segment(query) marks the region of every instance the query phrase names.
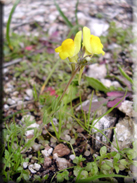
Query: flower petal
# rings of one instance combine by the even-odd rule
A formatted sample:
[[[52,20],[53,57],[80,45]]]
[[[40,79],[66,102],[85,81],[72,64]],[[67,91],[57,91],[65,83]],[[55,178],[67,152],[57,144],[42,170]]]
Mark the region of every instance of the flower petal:
[[[90,37],[90,41],[91,49],[93,54],[101,54],[101,52],[103,56],[105,53],[102,49],[103,49],[103,45],[102,45],[100,40],[99,37],[92,35]]]
[[[64,60],[65,59],[68,57],[72,57],[74,54],[74,41],[71,39],[67,39],[63,41],[61,46],[57,47],[55,50],[56,52],[60,52],[59,53],[60,58]]]
[[[86,51],[90,53],[91,51],[90,38],[90,29],[86,27],[84,27],[83,30],[83,47],[85,47]]]
[[[103,45],[102,45],[100,40],[99,37],[92,35],[90,35],[90,29],[86,27],[84,27],[83,30],[83,46],[85,50],[85,52],[84,56],[92,54],[92,55],[95,54],[101,54],[101,52],[103,56],[105,53],[102,49],[103,49]]]
[[[73,56],[77,54],[78,54],[79,50],[80,52],[81,47],[81,43],[82,31],[79,31],[76,35],[74,39],[74,47],[75,47],[74,51],[74,55]]]

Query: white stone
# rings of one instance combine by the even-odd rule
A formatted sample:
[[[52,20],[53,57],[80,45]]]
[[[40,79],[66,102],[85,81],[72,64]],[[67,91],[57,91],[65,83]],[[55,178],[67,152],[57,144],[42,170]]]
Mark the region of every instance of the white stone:
[[[3,74],[5,74],[10,70],[8,68],[4,68],[3,70]]]
[[[102,131],[103,129],[103,133],[109,138],[110,138],[109,135],[111,134],[111,130],[110,127],[114,125],[112,124],[114,124],[116,119],[115,117],[107,116],[108,115],[104,116],[98,121],[99,120],[94,120],[93,125],[96,128],[95,130],[94,128],[92,128],[92,132],[95,133],[94,136],[95,139],[98,139],[96,140],[95,141],[95,149],[99,149],[104,145],[100,142],[108,143],[107,139],[106,138],[106,137],[96,130],[97,129],[101,130]],[[93,140],[94,142],[94,139]]]
[[[70,136],[66,134],[66,135],[61,136],[61,139],[66,141],[70,141],[71,139],[71,137]]]
[[[121,87],[121,86],[118,81],[113,81],[111,82],[112,86],[117,87],[115,88]]]
[[[35,18],[34,16],[34,20],[37,22],[43,23],[44,21],[44,17],[40,16],[36,16]]]
[[[68,167],[70,163],[64,158],[57,158],[56,161],[57,165],[59,170],[64,170],[62,169],[68,168]]]
[[[30,5],[31,8],[38,9],[39,5],[40,7],[41,2],[33,2],[34,3],[30,3],[29,7]]]
[[[134,139],[137,140],[137,123],[135,121],[133,127],[134,125]]]
[[[7,102],[9,105],[13,105],[16,104],[15,100],[14,100],[10,98],[9,99],[8,97]]]
[[[50,150],[46,150],[46,149],[41,151],[44,156],[45,157],[46,157],[50,156],[53,150],[53,148],[48,149]]]
[[[34,121],[35,120],[34,116],[33,116],[29,114],[25,115],[24,115],[21,120],[23,122],[27,120],[30,121]]]
[[[51,21],[54,22],[55,21],[57,17],[53,14],[50,14],[49,17],[50,23]]]
[[[115,149],[112,150],[117,150],[114,147],[114,146],[117,147],[116,139],[117,137],[117,141],[120,149],[121,150],[124,148],[129,148],[133,140],[134,133],[133,130],[133,119],[129,118],[130,117],[125,117],[125,118],[120,120],[116,125],[115,130],[116,134],[116,138],[114,133],[113,137],[113,141],[111,146]]]
[[[27,89],[26,92],[27,95],[31,98],[33,98],[33,90],[31,89]]]
[[[84,153],[85,156],[89,156],[91,154],[89,150],[86,150]]]
[[[53,154],[53,159],[57,159],[58,158],[58,154],[56,153]]]
[[[15,19],[19,19],[23,18],[25,14],[22,12],[15,12],[13,15],[14,20]]]
[[[23,101],[19,100],[17,103],[17,105],[23,105],[25,103]]]
[[[96,63],[96,64],[89,65],[88,72],[87,70],[86,76],[95,78],[96,79],[100,79],[105,78],[106,74],[107,74],[107,70],[105,64],[100,65]]]
[[[41,167],[42,166],[36,163],[34,163],[33,168],[33,169],[38,171]]]
[[[115,43],[113,43],[107,46],[109,47],[106,47],[110,50],[113,50],[117,48],[119,48],[120,50],[121,46]]]
[[[92,34],[96,36],[100,36],[104,34],[102,33],[104,33],[108,30],[109,26],[109,24],[105,21],[101,19],[93,18],[92,17],[87,25],[88,28],[89,26],[91,33]]]
[[[41,144],[34,143],[32,147],[34,150],[35,151],[39,151],[41,147]]]
[[[72,160],[74,160],[76,156],[73,154],[72,154],[68,157]]]
[[[35,123],[32,124],[27,127],[28,128],[39,128],[39,124]]]
[[[5,104],[3,105],[5,106],[3,106],[5,110],[8,110],[9,109],[9,105]]]
[[[23,167],[25,170],[28,166],[28,162],[23,162]]]
[[[33,164],[30,164],[28,168],[30,171],[30,172],[34,174],[35,172],[36,174],[36,170],[33,169]]]
[[[131,101],[126,100],[122,102],[120,107],[118,109],[127,115],[127,116],[132,117],[133,115],[133,102]]]
[[[108,79],[101,78],[103,79],[100,80],[104,86],[109,87],[112,85],[111,81]]]
[[[25,133],[26,136],[34,135],[34,130],[27,130]]]

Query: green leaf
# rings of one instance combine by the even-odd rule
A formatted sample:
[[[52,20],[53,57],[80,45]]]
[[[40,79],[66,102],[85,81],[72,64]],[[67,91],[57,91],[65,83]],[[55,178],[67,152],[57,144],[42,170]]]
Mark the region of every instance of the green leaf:
[[[120,154],[118,152],[114,157],[114,162],[118,162],[118,161],[120,158]]]
[[[78,91],[78,87],[74,85],[69,85],[69,86],[66,93],[63,98],[64,99],[62,99],[65,104],[66,104],[79,97],[77,95]]]
[[[101,166],[101,170],[110,170],[112,168],[110,166],[105,163],[104,162]]]
[[[10,38],[9,33],[10,35],[10,25],[12,17],[13,14],[17,5],[19,4],[20,0],[16,0],[16,1],[13,6],[8,19],[6,30],[6,38],[9,46],[11,50],[13,49],[11,45]]]
[[[73,172],[76,177],[78,176],[80,171],[82,171],[83,168],[79,166],[76,166],[73,171]]]
[[[18,167],[16,171],[19,172],[21,172],[23,169],[23,167]]]
[[[118,152],[114,151],[110,153],[113,158],[117,153]]]
[[[119,175],[115,174],[109,174],[103,175],[105,174],[101,174],[99,175],[95,175],[91,177],[85,178],[87,179],[82,179],[75,182],[76,183],[88,183],[94,180],[96,180],[100,178],[104,178],[113,177],[123,177],[123,178],[128,176]]]
[[[63,182],[64,180],[64,176],[63,178],[61,173],[58,173],[57,176],[57,181],[59,182]]]
[[[105,163],[112,168],[113,167],[113,163],[111,161],[107,160],[105,160]]]
[[[91,162],[87,163],[87,166],[85,168],[85,170],[90,171],[92,176],[93,175],[94,175],[98,173],[98,166],[96,162]]]
[[[5,149],[5,159],[9,159],[9,155],[10,156],[8,151]]]
[[[118,166],[114,166],[115,169],[117,174],[119,173],[119,167]]]
[[[83,170],[80,175],[81,175],[81,178],[87,178],[88,176],[88,172],[84,170]]]
[[[120,66],[118,66],[118,67],[120,71],[120,72],[123,76],[124,77],[132,84],[133,84],[133,80],[128,76]]]
[[[107,151],[106,146],[103,146],[102,148],[101,146],[100,153],[101,156],[106,155]]]
[[[75,160],[74,158],[73,163],[79,164],[81,162],[87,160],[81,156],[83,155],[78,156],[80,157],[75,157]]]
[[[68,27],[72,28],[73,26],[66,16],[64,14],[57,3],[56,4],[56,0],[54,0],[54,3],[57,9],[64,20],[65,22],[68,26]]]
[[[124,170],[128,164],[128,163],[125,159],[121,159],[119,162],[119,166],[120,170]]]
[[[89,85],[90,86],[96,90],[105,92],[106,93],[110,91],[107,87],[106,87],[98,80],[94,78],[90,77],[86,77],[87,80]]]

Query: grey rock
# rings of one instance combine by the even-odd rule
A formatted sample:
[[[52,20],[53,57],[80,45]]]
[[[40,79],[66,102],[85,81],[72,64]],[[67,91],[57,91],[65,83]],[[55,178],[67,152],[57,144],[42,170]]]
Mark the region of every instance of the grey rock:
[[[134,133],[133,126],[133,120],[131,118],[127,117],[124,117],[126,118],[120,120],[116,126],[115,130],[116,134],[116,138],[114,134],[113,136],[113,141],[111,145],[112,148],[113,146],[113,149],[117,151],[115,147],[117,147],[116,140],[117,137],[117,141],[120,149],[121,150],[124,148],[129,148],[133,140],[134,135],[133,131]]]
[[[105,64],[100,65],[96,63],[97,64],[94,64],[90,65],[88,70],[86,74],[86,76],[95,78],[96,79],[100,79],[105,78],[106,74],[107,74],[107,70]]]
[[[39,170],[41,167],[41,165],[37,163],[34,163],[33,168],[34,170],[39,171]]]
[[[45,17],[39,16],[38,15],[34,17],[34,19],[36,22],[43,23],[44,22],[44,18]]]
[[[131,101],[126,100],[122,102],[120,107],[117,108],[128,116],[131,117],[133,117],[133,102]]]
[[[8,97],[7,102],[9,105],[13,105],[16,104],[16,101],[10,98],[9,99]]]
[[[72,154],[68,157],[72,160],[76,159],[75,158],[75,155],[73,154]]]
[[[51,158],[49,157],[45,157],[44,162],[44,167],[46,168],[50,166],[51,166],[52,162]]]
[[[112,129],[109,129],[115,125],[116,119],[117,118],[113,117],[106,115],[107,116],[103,116],[99,121],[97,120],[96,119],[93,123],[93,125],[96,129],[93,128],[92,129],[92,133],[94,133],[93,137],[97,139],[98,140],[92,139],[92,141],[93,145],[96,150],[98,150],[104,145],[101,142],[105,143],[106,145],[108,142],[106,138],[107,137],[109,140],[110,138],[112,133]],[[103,132],[106,136],[106,137],[96,130],[97,129],[101,130],[102,131],[103,129]]]
[[[62,135],[61,138],[62,140],[69,141],[71,140],[71,137],[70,136],[66,134],[67,135]]]
[[[28,166],[28,162],[23,162],[23,167],[25,170]]]
[[[41,151],[44,156],[45,157],[46,157],[50,156],[53,150],[53,148],[51,148],[47,150],[46,149]]]
[[[29,114],[25,115],[24,115],[21,120],[23,122],[27,120],[30,121],[35,121],[35,120],[34,116],[33,116]]]
[[[35,143],[34,143],[32,147],[35,152],[40,150],[41,146],[41,144]]]
[[[93,18],[92,17],[87,25],[90,29],[91,30],[91,34],[95,35],[96,36],[100,36],[104,34],[108,29],[109,28],[109,24],[105,21],[101,19]]]
[[[57,166],[59,170],[62,170],[66,168],[70,167],[70,165],[71,165],[69,161],[64,158],[57,158],[56,161]]]
[[[32,89],[28,89],[25,91],[27,95],[31,98],[33,98],[33,90]]]
[[[4,104],[3,108],[6,110],[10,109],[9,108],[9,105],[5,104]]]
[[[87,150],[84,152],[84,155],[88,157],[91,153],[89,152],[91,151]]]
[[[33,169],[33,164],[31,164],[28,166],[28,170],[29,169],[31,173],[35,174],[37,171]]]

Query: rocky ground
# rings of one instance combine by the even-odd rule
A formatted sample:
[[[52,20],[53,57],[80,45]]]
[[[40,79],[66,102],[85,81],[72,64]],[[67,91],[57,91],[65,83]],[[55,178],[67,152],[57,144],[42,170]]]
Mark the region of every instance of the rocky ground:
[[[45,128],[42,124],[42,119],[41,106],[38,101],[35,101],[33,92],[34,90],[33,85],[38,83],[40,89],[46,77],[38,77],[37,70],[33,69],[30,69],[30,59],[24,55],[24,57],[17,57],[11,60],[6,57],[6,61],[3,66],[4,100],[4,106],[3,115],[8,125],[14,115],[17,124],[22,125],[25,130],[24,123],[28,120],[32,123],[26,127],[25,136],[26,144],[34,135],[34,129],[42,129],[42,135],[45,139],[47,143],[37,139],[30,148],[23,152],[26,159],[29,158],[29,161],[23,162],[23,168],[29,170],[30,177],[34,180],[36,175],[43,177],[49,175],[48,181],[51,180],[52,176],[59,170],[72,166],[72,162],[75,157],[71,149],[67,143],[60,143],[52,137],[49,139],[46,129],[50,131],[51,123]],[[135,137],[134,131],[137,127],[134,121],[135,113],[133,109],[133,92],[131,83],[120,75],[117,66],[118,61],[124,67],[124,71],[129,77],[133,78],[133,62],[129,49],[132,45],[130,44],[128,49],[118,44],[113,37],[114,41],[109,43],[105,49],[106,55],[99,57],[99,63],[95,63],[87,67],[87,68],[84,72],[85,75],[97,79],[107,87],[113,86],[116,88],[122,87],[123,88],[128,87],[128,92],[122,104],[110,113],[101,118],[95,126],[97,129],[101,130],[105,129],[104,133],[109,139],[113,138],[113,142],[111,148],[116,144],[116,140],[113,134],[111,127],[116,127],[115,130],[120,149],[131,147],[131,143]],[[19,35],[42,37],[42,41],[48,40],[43,38],[46,33],[50,38],[54,35],[58,44],[59,45],[66,37],[69,29],[60,15],[55,6],[53,0],[27,0],[29,1],[22,0],[18,5],[13,15],[10,27],[11,31]],[[89,27],[91,31],[91,33],[97,36],[107,36],[109,31],[110,24],[113,20],[116,24],[116,27],[126,30],[133,24],[133,6],[132,1],[118,0],[79,0],[78,9],[77,13],[79,24]],[[72,144],[75,152],[77,156],[81,154],[85,157],[87,162],[92,160],[92,156],[94,152],[98,152],[102,145],[102,141],[107,143],[106,139],[98,132],[93,137],[89,137],[79,125],[73,126],[73,123],[71,127],[78,134],[78,138],[75,142],[74,136],[71,129],[64,128],[61,139]],[[101,93],[95,93],[93,97],[93,105],[91,117],[94,111],[98,108],[97,117],[102,115],[109,110],[108,109],[114,105],[109,98],[110,97],[118,98],[117,102],[124,96],[124,92],[115,91],[114,93],[107,93],[107,96]],[[62,0],[58,0],[56,1],[68,19],[75,25],[75,17],[74,15],[76,0],[69,0],[69,2]],[[4,34],[6,34],[6,26],[11,9],[15,1],[11,0],[4,1]],[[91,87],[85,94],[82,105],[85,112],[87,112],[89,108],[89,99],[91,96]],[[41,53],[41,48],[25,46],[22,41],[19,45],[21,49],[31,50],[35,53]],[[107,78],[108,72],[106,68],[106,64],[108,65],[110,73],[114,76],[118,76],[119,80]],[[100,96],[107,99],[107,106],[103,106],[99,101]],[[43,158],[43,162],[39,163],[36,157],[38,150]],[[118,48],[116,63],[114,60],[113,50]],[[47,90],[54,93],[55,91],[49,84]],[[79,105],[75,111],[77,112],[81,111],[81,107]],[[53,51],[56,45],[50,45],[51,51]],[[58,120],[54,117],[54,123],[57,124]],[[45,60],[46,65],[50,67],[48,62]],[[27,128],[35,128],[32,130],[28,130]],[[24,79],[30,77],[29,81]],[[133,171],[131,168],[130,172],[132,175]],[[96,130],[91,131],[96,133]],[[83,142],[83,147],[80,146]],[[69,174],[72,174],[71,169]],[[20,74],[21,69],[24,68]],[[55,84],[52,85],[56,88]],[[20,112],[23,108],[24,111]],[[105,128],[111,128],[108,130]],[[48,43],[47,48],[50,43]],[[5,128],[5,123],[3,127]]]

